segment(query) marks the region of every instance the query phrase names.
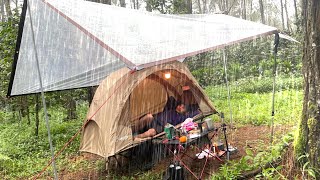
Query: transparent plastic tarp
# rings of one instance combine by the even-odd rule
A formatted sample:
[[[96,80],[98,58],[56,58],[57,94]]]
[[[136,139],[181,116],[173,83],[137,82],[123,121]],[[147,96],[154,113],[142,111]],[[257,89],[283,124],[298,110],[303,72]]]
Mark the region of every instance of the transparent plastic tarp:
[[[108,74],[125,66],[131,69],[140,69],[167,62],[182,59],[189,56],[223,47],[227,45],[251,39],[260,36],[275,33],[276,28],[224,15],[188,15],[184,16],[170,15],[162,15],[79,0],[49,0],[45,1],[35,0],[29,0],[36,41],[36,47],[39,57],[41,74],[45,91],[52,91],[98,85]],[[34,93],[40,91],[38,75],[36,69],[36,63],[30,25],[30,19],[27,12],[24,27],[19,56],[13,81],[11,95],[16,95]]]

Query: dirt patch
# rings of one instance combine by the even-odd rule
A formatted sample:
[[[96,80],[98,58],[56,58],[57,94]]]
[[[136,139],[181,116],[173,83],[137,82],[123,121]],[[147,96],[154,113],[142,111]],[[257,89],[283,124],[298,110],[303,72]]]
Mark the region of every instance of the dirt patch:
[[[251,148],[255,154],[259,150],[256,148],[266,147],[270,146],[271,136],[270,138],[271,128],[268,126],[244,126],[242,127],[236,128],[235,130],[231,131],[229,131],[228,136],[230,140],[230,144],[231,144],[237,147],[239,151],[238,156],[241,157],[245,155],[246,155],[245,150],[247,148]],[[274,139],[275,143],[281,141],[282,136],[292,130],[292,126],[283,125],[279,125],[274,127],[274,136],[273,141]]]
[[[243,156],[246,155],[245,150],[247,148],[251,148],[254,153],[257,153],[258,149],[257,147],[266,147],[270,145],[270,132],[271,130],[269,126],[242,126],[244,127],[239,127],[232,130],[227,130],[228,142],[233,146],[238,148],[238,153],[229,157],[233,160],[239,159]],[[81,170],[73,172],[69,172],[65,169],[61,170],[59,174],[60,179],[108,179],[107,172],[102,170],[106,167],[105,166],[97,167],[97,161],[104,162],[103,158],[91,154],[85,153],[79,156],[70,157],[69,160],[70,163],[76,163],[80,161],[86,161],[90,164],[89,168],[80,168]],[[113,171],[113,173],[117,174],[117,177],[123,176],[134,176],[138,177],[137,174],[146,172],[157,173],[161,173],[165,171],[173,158],[172,156],[168,156],[159,162],[158,162],[148,171],[142,171],[138,169],[130,172],[126,171]],[[207,179],[213,174],[218,171],[220,166],[225,162],[225,158],[222,158],[223,162],[216,159],[207,161],[207,165],[203,173],[205,177],[202,179]],[[192,160],[191,158],[185,157],[184,162],[192,171],[200,173],[205,162],[205,159],[199,160]],[[275,126],[275,135],[274,140],[279,141],[283,135],[289,132],[293,128],[290,126],[278,125],[280,126]],[[196,156],[194,155],[200,151],[194,148],[188,150],[187,156],[194,157]],[[220,141],[224,142],[223,134],[224,133],[220,132],[219,137],[212,140],[214,142]],[[186,173],[188,174],[188,179],[194,179],[190,173]],[[122,169],[127,168],[126,166],[123,166]],[[114,162],[115,165],[119,162]],[[112,168],[116,167],[114,164]]]

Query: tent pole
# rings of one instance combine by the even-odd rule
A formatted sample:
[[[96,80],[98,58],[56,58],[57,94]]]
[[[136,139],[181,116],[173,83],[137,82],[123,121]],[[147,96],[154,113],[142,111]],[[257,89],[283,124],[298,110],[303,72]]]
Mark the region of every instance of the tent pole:
[[[55,162],[54,157],[54,148],[52,142],[49,122],[48,115],[45,98],[44,95],[42,80],[41,75],[39,63],[38,54],[35,41],[35,36],[34,31],[33,24],[30,11],[31,11],[30,5],[29,1],[27,1],[28,15],[29,15],[32,38],[35,55],[36,62],[38,74],[40,87],[41,93],[42,102],[44,110],[46,125],[48,133],[48,140],[49,142],[52,159],[52,165],[54,173],[54,179],[57,180],[58,180],[57,171]]]
[[[273,143],[274,129],[274,123],[275,109],[274,111],[275,97],[276,81],[277,64],[277,56],[279,41],[279,35],[277,32],[275,35],[274,45],[273,54],[274,63],[273,72],[273,84],[272,101],[272,110],[271,117],[272,115],[271,124],[271,136],[270,141],[271,145]]]
[[[224,65],[225,79],[227,88],[228,96],[228,103],[230,114],[230,126],[233,127],[232,113],[231,102],[231,94],[229,84],[227,70],[227,60],[226,56],[225,49],[221,50],[223,51],[223,61]]]

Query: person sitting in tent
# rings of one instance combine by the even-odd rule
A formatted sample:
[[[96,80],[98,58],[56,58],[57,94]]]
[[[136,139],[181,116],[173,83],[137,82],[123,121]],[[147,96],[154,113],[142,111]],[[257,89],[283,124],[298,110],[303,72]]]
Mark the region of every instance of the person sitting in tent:
[[[147,122],[144,124],[146,124],[145,128],[147,129],[146,131],[140,134],[134,136],[134,140],[141,140],[141,139],[150,137],[154,136],[158,133],[162,132],[164,129],[165,124],[169,123],[175,126],[183,122],[186,118],[191,118],[200,113],[200,111],[188,112],[187,111],[185,104],[181,103],[182,102],[177,102],[175,108],[176,109],[166,109],[162,112],[155,115],[149,114],[146,115],[139,120],[142,122]]]
[[[199,108],[199,106],[192,92],[191,91],[189,86],[183,86],[182,89],[183,89],[183,93],[181,97],[181,102],[186,105],[186,108],[189,113],[197,112]]]

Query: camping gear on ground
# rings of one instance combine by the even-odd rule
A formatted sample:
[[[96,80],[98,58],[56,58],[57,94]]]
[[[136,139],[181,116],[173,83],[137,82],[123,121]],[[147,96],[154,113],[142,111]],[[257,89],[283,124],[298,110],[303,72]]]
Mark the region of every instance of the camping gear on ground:
[[[164,152],[168,152],[173,155],[173,162],[178,162],[183,171],[184,169],[191,174],[197,179],[201,179],[203,177],[203,173],[207,165],[207,160],[213,160],[218,159],[216,160],[223,161],[219,158],[224,155],[225,151],[219,151],[221,152],[216,154],[211,150],[213,146],[211,140],[218,135],[218,128],[206,132],[202,132],[199,137],[193,139],[187,138],[187,143],[182,143],[178,140],[174,140],[168,141],[167,139],[163,140],[154,140],[155,143],[159,143],[163,144],[165,148]],[[192,161],[199,159],[198,163],[201,163],[201,159],[206,159],[206,160],[201,167],[200,171],[191,168],[184,162],[186,162],[185,158],[191,158]],[[188,151],[191,147],[199,152],[195,156],[191,156],[187,154]],[[179,168],[175,168],[178,170],[174,171],[175,175],[179,174]],[[167,171],[170,172],[170,164]],[[169,179],[167,174],[165,179]],[[203,142],[208,143],[203,145]],[[200,132],[200,130],[194,130],[196,131]],[[168,174],[170,173],[165,173]]]
[[[214,156],[213,152],[210,151],[212,150],[206,149],[202,151],[200,152],[202,153],[198,153],[197,152],[196,157],[198,157],[198,159],[203,159],[205,157],[213,157]]]
[[[176,172],[175,168],[175,164],[170,164],[169,169],[169,175],[168,179],[170,179],[171,180],[174,176],[175,178],[175,170]]]
[[[203,132],[204,132],[208,131],[208,127],[206,122],[203,122],[202,124],[202,128]]]
[[[189,123],[185,123],[182,127],[182,129],[185,129],[186,131],[190,131],[196,128],[197,127],[197,123],[191,122],[187,122]]]
[[[183,129],[183,131],[189,131],[193,129],[194,129],[194,125],[193,120],[192,118],[188,118],[183,122],[181,124],[181,129]]]
[[[163,177],[164,180],[183,180],[185,179],[184,174],[184,170],[183,166],[180,165],[179,162],[173,162],[175,163],[171,163],[168,168]]]
[[[224,143],[220,141],[217,143],[217,148],[220,150],[225,150],[224,145]]]
[[[175,131],[174,126],[168,123],[167,123],[164,128],[164,132],[165,132],[167,138],[170,139],[174,139],[175,137]]]
[[[186,143],[187,139],[187,136],[181,136],[179,139],[180,143]]]
[[[231,155],[236,154],[238,151],[237,147],[233,147],[233,146],[229,144],[228,147],[228,151],[230,154]],[[227,151],[227,149],[224,150]]]
[[[226,148],[227,160],[231,159],[230,158],[230,153],[228,145],[227,137],[226,132],[226,126],[227,126],[224,122],[221,126],[224,136],[225,140]]]
[[[201,134],[203,131],[203,126],[204,122],[198,122],[197,127],[198,125],[198,130],[199,128]]]
[[[204,120],[206,122],[208,130],[214,129],[214,124],[211,118],[208,118]]]
[[[192,138],[196,138],[201,136],[201,134],[200,130],[196,129],[192,130],[188,132],[188,137],[192,139]]]
[[[182,180],[186,179],[184,178],[184,174],[183,170],[184,168],[183,167],[179,165],[179,162],[175,169],[175,175],[174,180]]]

